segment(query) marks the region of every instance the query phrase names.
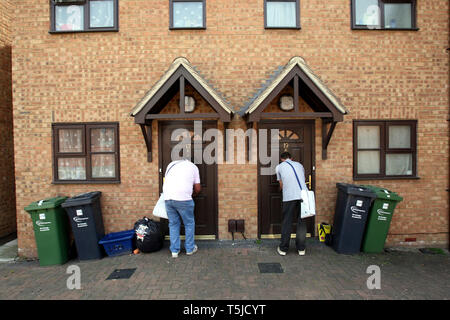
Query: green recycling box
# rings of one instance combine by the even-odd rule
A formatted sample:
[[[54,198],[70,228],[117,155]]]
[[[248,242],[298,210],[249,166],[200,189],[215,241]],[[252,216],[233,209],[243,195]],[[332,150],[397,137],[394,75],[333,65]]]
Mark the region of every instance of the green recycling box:
[[[50,265],[63,264],[68,261],[69,241],[69,229],[68,220],[65,209],[60,206],[65,202],[68,197],[55,197],[33,202],[24,209],[31,215],[35,236],[40,265],[45,266]]]
[[[374,201],[370,210],[365,233],[362,244],[361,251],[368,253],[379,253],[383,251],[395,207],[403,198],[396,193],[383,188],[369,185],[362,185],[377,194],[377,197]]]

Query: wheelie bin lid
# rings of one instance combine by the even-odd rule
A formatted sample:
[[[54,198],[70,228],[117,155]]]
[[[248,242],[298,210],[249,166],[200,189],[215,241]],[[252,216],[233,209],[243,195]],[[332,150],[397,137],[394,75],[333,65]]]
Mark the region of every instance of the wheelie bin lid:
[[[48,209],[52,209],[57,207],[64,203],[68,197],[64,196],[60,196],[56,197],[50,198],[40,200],[35,202],[33,202],[23,209],[30,213],[37,210]]]
[[[399,195],[396,193],[389,190],[388,189],[370,185],[361,185],[371,190],[376,193],[378,199],[390,200],[399,201],[399,202],[403,200],[403,198]]]
[[[375,193],[370,189],[366,187],[358,185],[349,184],[345,183],[338,183],[337,182],[336,187],[341,190],[348,194],[354,195],[361,196],[374,199],[377,197]]]
[[[99,197],[101,196],[101,192],[99,191],[92,191],[94,192],[90,192],[79,194],[67,199],[62,205],[63,208],[90,204],[94,201]]]

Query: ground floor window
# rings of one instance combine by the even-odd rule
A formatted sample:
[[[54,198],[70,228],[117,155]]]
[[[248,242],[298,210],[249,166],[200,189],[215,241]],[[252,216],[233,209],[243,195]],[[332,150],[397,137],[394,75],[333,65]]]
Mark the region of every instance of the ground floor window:
[[[416,146],[416,136],[417,120],[380,121],[355,120],[353,123],[353,164],[354,178],[370,179],[389,178],[408,178],[416,177],[417,173]]]
[[[54,183],[69,183],[98,182],[102,183],[109,182],[120,182],[119,165],[119,123],[57,123],[52,125],[53,135],[53,169]]]

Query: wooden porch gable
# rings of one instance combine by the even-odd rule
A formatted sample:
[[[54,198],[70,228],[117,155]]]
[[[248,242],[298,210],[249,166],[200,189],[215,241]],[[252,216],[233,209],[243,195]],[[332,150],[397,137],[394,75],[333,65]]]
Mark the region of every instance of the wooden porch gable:
[[[165,74],[160,79],[145,95],[134,108],[130,114],[134,119],[135,123],[140,125],[146,145],[148,153],[148,160],[150,163],[152,158],[151,154],[152,150],[151,124],[154,119],[168,119],[172,120],[179,119],[191,120],[210,119],[220,120],[226,124],[230,122],[233,112],[229,102],[224,99],[221,94],[214,89],[197,71],[189,62],[186,58],[180,57],[175,59]],[[211,113],[189,113],[185,112],[185,90],[187,83],[194,88],[213,110]],[[178,93],[180,94],[179,105],[179,112],[172,114],[159,114],[162,110],[173,98]]]
[[[301,57],[293,57],[288,64],[278,70],[243,108],[238,113],[246,120],[248,124],[258,122],[262,119],[294,119],[317,118],[322,119],[322,158],[327,159],[327,148],[337,123],[343,121],[343,116],[349,113],[340,101],[332,92],[310,68]],[[280,93],[284,89],[289,86],[293,87],[293,94],[294,108],[292,111],[268,112],[263,112],[266,108]],[[302,97],[305,102],[309,105],[314,112],[299,112],[299,97]]]

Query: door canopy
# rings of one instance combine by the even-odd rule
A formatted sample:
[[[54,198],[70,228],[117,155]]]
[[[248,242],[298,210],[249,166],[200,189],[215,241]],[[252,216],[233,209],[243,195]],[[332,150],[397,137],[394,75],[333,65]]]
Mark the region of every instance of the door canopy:
[[[322,146],[322,158],[326,159],[327,155],[326,150],[337,122],[342,122],[344,117],[349,112],[333,93],[310,68],[306,63],[303,58],[297,56],[290,59],[288,64],[283,67],[278,68],[274,73],[248,102],[238,113],[250,124],[258,122],[262,119],[288,119],[321,118],[323,123],[322,128],[322,137],[323,141]],[[280,104],[280,112],[263,112],[266,108],[286,87],[293,87],[293,93],[291,110],[287,111],[282,111]],[[299,96],[305,101],[314,112],[301,112],[299,105]]]
[[[135,123],[142,124],[146,124],[146,120],[166,118],[174,119],[215,118],[227,122],[231,122],[232,109],[229,104],[196,70],[185,57],[180,57],[175,59],[165,74],[160,79],[146,94],[130,113],[135,119]],[[214,111],[213,113],[197,114],[193,114],[185,113],[185,94],[184,96],[186,81],[205,99]],[[180,95],[180,110],[179,114],[172,114],[158,115],[167,104],[179,91]]]
[[[134,117],[135,123],[140,125],[146,145],[148,154],[148,161],[152,162],[152,145],[151,128],[152,120],[157,119],[168,119],[173,120],[177,119],[192,120],[208,119],[211,120],[221,120],[226,124],[230,122],[233,112],[231,106],[213,86],[200,75],[184,56],[175,59],[166,72],[145,95],[134,108],[129,115]],[[190,113],[186,104],[190,100],[185,94],[186,84],[189,84],[207,103],[211,107],[213,112],[203,113]],[[179,112],[174,114],[159,114],[163,109],[178,93],[180,97],[179,102]]]

